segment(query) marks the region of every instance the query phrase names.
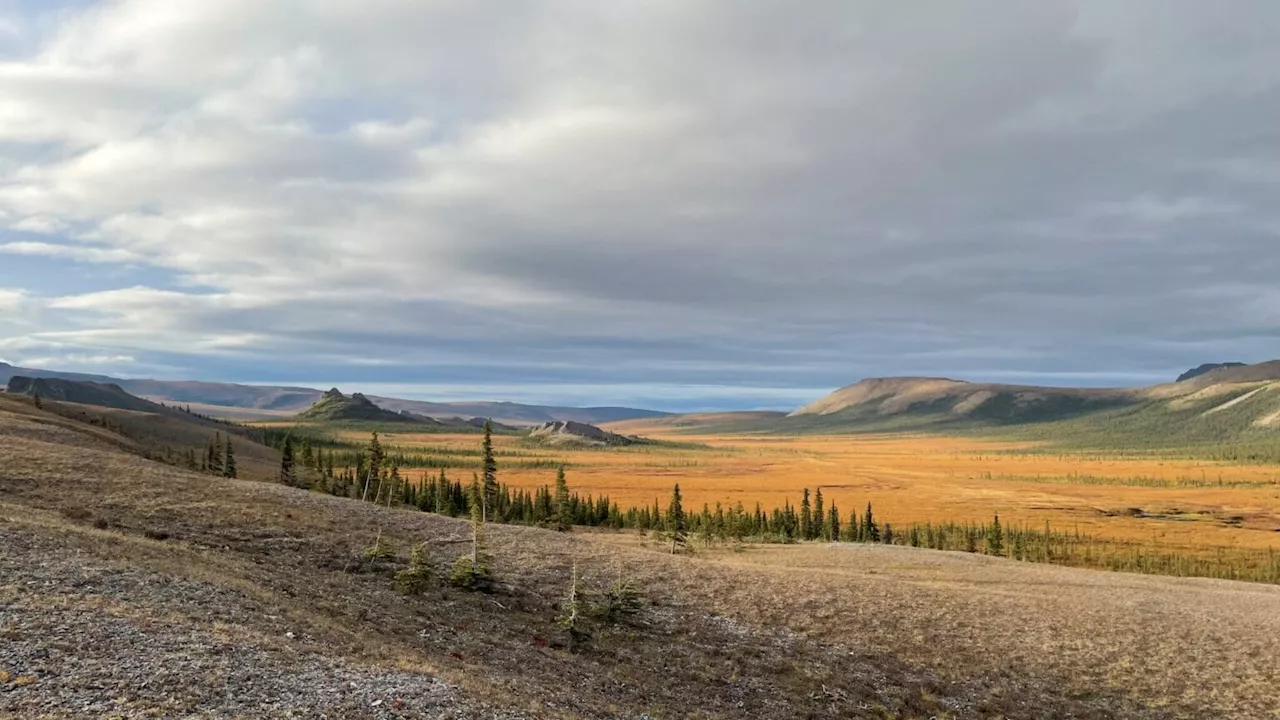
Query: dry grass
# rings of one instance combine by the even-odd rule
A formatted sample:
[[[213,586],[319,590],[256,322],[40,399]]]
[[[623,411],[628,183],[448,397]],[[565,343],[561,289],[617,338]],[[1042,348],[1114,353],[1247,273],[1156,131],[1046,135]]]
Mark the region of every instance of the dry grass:
[[[490,704],[527,709],[533,717],[1078,717],[1264,717],[1280,710],[1280,587],[1135,576],[1023,564],[978,556],[879,546],[800,546],[703,549],[691,558],[664,555],[658,543],[632,534],[580,533],[570,536],[513,526],[489,528],[498,575],[511,589],[493,597],[437,588],[422,597],[404,599],[392,592],[391,573],[404,564],[411,544],[426,542],[438,566],[463,552],[466,524],[429,514],[384,509],[271,484],[210,479],[142,460],[61,422],[0,409],[0,531],[55,540],[66,553],[220,588],[240,599],[239,611],[209,616],[172,609],[176,620],[266,645],[280,644],[285,627],[297,633],[292,652],[324,653],[371,666],[439,675]],[[620,572],[634,579],[651,604],[634,624],[598,627],[592,641],[575,654],[567,651],[553,621],[575,559],[591,587],[599,590]],[[398,563],[378,572],[352,572],[354,559],[382,530],[399,550]],[[0,605],[59,603],[36,586],[6,584],[0,577]],[[149,598],[148,613],[165,612],[162,598]],[[19,692],[42,692],[39,677]],[[734,450],[724,460],[751,456],[749,451]],[[25,677],[25,668],[0,668]]]
[[[929,521],[988,522],[996,512],[1007,522],[1079,532],[1102,539],[1138,542],[1181,552],[1216,552],[1218,548],[1280,549],[1280,467],[1231,465],[1199,460],[1118,457],[1084,453],[1053,455],[1017,452],[1027,444],[928,436],[821,436],[787,437],[664,435],[670,429],[640,421],[610,427],[658,438],[705,444],[707,449],[654,446],[594,449],[528,448],[515,436],[496,437],[498,451],[520,451],[522,460],[564,461],[573,491],[583,494],[605,494],[622,506],[651,506],[655,498],[665,508],[673,484],[680,483],[687,509],[741,502],[749,511],[757,501],[766,509],[797,501],[803,489],[821,487],[828,504],[833,500],[845,515],[872,502],[880,519],[898,526]],[[439,449],[476,451],[479,442],[475,435],[383,435],[384,443],[429,454]],[[554,482],[554,469],[502,468],[502,481],[528,489]],[[362,443],[365,434],[349,431],[342,438]],[[477,458],[451,457],[461,465]]]

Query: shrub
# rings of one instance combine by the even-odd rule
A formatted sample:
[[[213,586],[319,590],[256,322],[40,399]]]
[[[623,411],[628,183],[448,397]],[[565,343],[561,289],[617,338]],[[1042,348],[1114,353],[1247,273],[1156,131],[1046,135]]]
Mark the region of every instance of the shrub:
[[[639,612],[642,607],[642,602],[639,594],[631,581],[618,578],[612,585],[606,594],[597,609],[598,614],[605,619],[612,622],[634,615]]]
[[[425,546],[421,545],[413,548],[409,567],[396,573],[394,580],[395,589],[402,595],[421,595],[429,586],[434,574]]]
[[[461,589],[472,590],[486,590],[492,586],[492,578],[489,568],[483,562],[478,565],[474,564],[471,555],[465,555],[458,558],[453,567],[449,578],[450,584]]]
[[[366,561],[373,562],[389,562],[395,560],[395,551],[386,538],[381,535],[379,535],[374,545],[364,551],[363,556]]]

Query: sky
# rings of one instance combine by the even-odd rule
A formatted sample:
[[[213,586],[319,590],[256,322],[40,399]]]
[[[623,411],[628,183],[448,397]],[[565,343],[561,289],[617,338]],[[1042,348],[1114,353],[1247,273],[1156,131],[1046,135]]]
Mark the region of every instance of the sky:
[[[865,376],[924,375],[999,382],[1108,386],[1159,383],[1200,362],[1280,358],[1280,5],[1270,0],[955,1],[951,2],[598,0],[128,0],[98,3],[0,0],[0,359],[17,365],[125,376],[392,389],[404,397],[630,405],[672,410],[791,408]]]

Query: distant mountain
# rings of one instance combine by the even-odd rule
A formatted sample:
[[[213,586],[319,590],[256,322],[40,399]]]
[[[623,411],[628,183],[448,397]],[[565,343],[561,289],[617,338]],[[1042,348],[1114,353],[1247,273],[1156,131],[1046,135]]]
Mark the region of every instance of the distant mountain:
[[[197,406],[202,413],[247,419],[281,417],[306,411],[325,394],[319,389],[285,386],[255,386],[232,383],[113,378],[108,376],[22,368],[0,362],[0,385],[14,375],[116,384],[130,394],[157,402]],[[526,427],[559,420],[569,420],[594,424],[625,420],[666,417],[672,413],[621,407],[591,407],[585,408],[529,405],[506,402],[452,402],[440,403],[373,396],[367,396],[375,405],[397,413],[406,412],[447,421],[456,418],[490,418],[502,424]],[[220,414],[218,408],[228,408]]]
[[[1174,448],[1217,459],[1272,461],[1280,450],[1280,360],[1252,365],[1219,364],[1185,380],[1147,387],[1089,389],[973,383],[943,378],[870,378],[841,389],[778,420],[722,422],[740,432],[792,433],[891,432],[973,432],[1088,448],[1135,450]]]
[[[559,421],[571,421],[592,424],[599,424],[624,420],[668,417],[672,413],[621,407],[590,407],[584,408],[528,405],[508,402],[459,402],[439,403],[373,396],[369,400],[386,409],[413,413],[441,419],[458,416],[488,418],[508,424],[525,427]]]
[[[1135,401],[1134,391],[1124,389],[1080,389],[974,383],[943,378],[900,377],[867,379],[840,389],[788,415],[788,419],[826,419],[833,423],[873,425],[877,424],[926,425],[973,421],[1004,424],[1057,420],[1092,411],[1122,406]]]
[[[1244,367],[1246,363],[1236,362],[1228,362],[1224,363],[1206,363],[1185,372],[1178,376],[1175,382],[1182,382],[1196,378],[1212,371],[1240,367]]]
[[[109,408],[142,412],[165,412],[166,408],[146,400],[134,396],[124,391],[119,385],[87,381],[77,381],[58,378],[34,378],[22,376],[12,376],[8,378],[6,392],[10,394],[31,396],[38,395],[43,399]]]
[[[347,396],[335,388],[324,393],[318,401],[308,409],[297,415],[297,419],[308,421],[359,421],[440,425],[439,421],[406,413],[393,412],[379,407],[362,394],[357,393]]]
[[[633,438],[607,431],[593,425],[571,421],[556,421],[546,423],[533,429],[528,433],[531,439],[551,445],[569,445],[622,446],[636,444],[637,440]]]

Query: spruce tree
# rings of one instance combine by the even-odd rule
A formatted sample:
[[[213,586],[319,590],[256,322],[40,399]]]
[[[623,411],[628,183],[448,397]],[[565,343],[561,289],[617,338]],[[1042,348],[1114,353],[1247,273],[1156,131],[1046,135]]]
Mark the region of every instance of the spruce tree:
[[[675,554],[679,545],[683,546],[685,542],[686,521],[682,505],[682,498],[678,483],[674,487],[665,522],[665,527],[670,536],[672,543],[671,553]]]
[[[412,549],[409,567],[396,573],[394,580],[396,590],[403,595],[420,595],[428,588],[434,573],[425,545],[419,545]]]
[[[863,523],[862,542],[880,542],[880,530],[874,519],[870,502],[868,502],[866,513],[863,519]]]
[[[231,436],[228,435],[225,442],[222,473],[223,477],[233,479],[237,477],[237,467]]]
[[[385,456],[377,432],[373,431],[371,435],[371,439],[367,450],[368,464],[366,468],[358,469],[358,473],[363,474],[363,490],[361,496],[361,500],[367,500],[369,491],[373,481],[381,479],[381,466]]]
[[[206,467],[208,472],[215,475],[222,475],[223,471],[222,452],[223,450],[220,433],[215,433],[215,438],[210,440],[207,450],[207,460]]]
[[[43,409],[43,400],[38,392],[32,392],[32,400],[33,404],[36,409]]]
[[[810,529],[811,535],[808,539],[818,539],[822,534],[823,526],[826,520],[823,496],[820,488],[816,488],[813,510],[812,524]]]
[[[562,532],[568,532],[572,530],[572,520],[570,505],[570,494],[565,477],[564,467],[562,465],[558,470],[555,484],[554,505],[554,522],[556,529]]]
[[[483,429],[482,453],[483,457],[483,501],[482,508],[485,512],[482,519],[488,522],[488,508],[496,508],[496,502],[498,490],[497,475],[497,466],[494,454],[492,436],[492,422],[486,418]]]
[[[579,576],[576,559],[572,567],[570,585],[564,602],[559,613],[556,618],[557,625],[568,633],[569,648],[572,652],[574,642],[582,642],[590,637],[585,627],[585,594]]]
[[[838,541],[841,539],[839,511],[833,502],[829,511],[828,520],[824,527],[824,539],[828,541]]]
[[[987,541],[987,553],[991,555],[1002,555],[1004,543],[1003,533],[997,513],[994,517],[993,522],[988,530]]]
[[[455,564],[449,581],[456,586],[468,589],[481,589],[487,586],[490,579],[489,562],[485,549],[483,510],[483,490],[477,478],[473,477],[473,481],[469,489],[469,499],[472,536],[472,546],[470,554],[461,556]]]
[[[801,540],[807,540],[811,538],[813,520],[811,506],[810,493],[807,487],[803,492],[799,522],[799,535]]]
[[[286,437],[284,443],[282,450],[282,456],[280,470],[280,482],[287,485],[295,485],[294,458],[294,453],[292,441],[290,437]]]

